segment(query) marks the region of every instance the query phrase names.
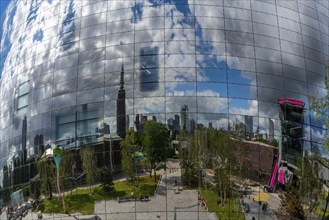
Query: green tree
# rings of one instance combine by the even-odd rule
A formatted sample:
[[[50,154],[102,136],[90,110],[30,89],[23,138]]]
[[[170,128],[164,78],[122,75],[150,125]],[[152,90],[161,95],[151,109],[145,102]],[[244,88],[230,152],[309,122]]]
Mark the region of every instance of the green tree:
[[[209,152],[207,138],[208,133],[206,128],[202,125],[198,125],[193,135],[189,136],[186,136],[186,132],[182,130],[179,134],[179,154],[180,164],[182,169],[181,176],[183,184],[193,188],[199,186],[201,183],[202,177],[202,173],[203,169],[207,167],[209,163]]]
[[[307,207],[304,211],[311,214],[320,203],[322,198],[323,193],[322,188],[323,188],[323,184],[320,179],[319,177],[319,173],[317,163],[318,165],[317,160],[321,160],[320,159],[318,155],[313,155],[309,158],[306,154],[305,156],[301,158],[301,163],[302,163],[300,167],[302,167],[298,174],[299,178],[299,190],[298,192],[301,198],[302,202]]]
[[[37,169],[40,176],[41,184],[41,190],[44,194],[46,196],[50,199],[52,198],[52,178],[55,172],[55,165],[52,158],[47,158],[44,156],[42,157],[40,157],[37,162]]]
[[[211,129],[209,129],[208,134],[208,140],[209,144],[208,145],[210,148],[210,152],[213,158],[211,159],[224,158],[228,158],[232,157],[230,143],[231,145],[229,134],[223,130]]]
[[[247,172],[251,166],[251,162],[247,159],[247,157],[250,153],[250,148],[242,139],[239,139],[235,140],[230,140],[231,152],[232,152],[231,161],[231,168],[238,172],[233,173],[238,176],[240,179],[244,177],[243,174],[246,170]]]
[[[96,176],[98,180],[101,184],[102,187],[104,191],[108,193],[112,191],[113,191],[114,188],[113,177],[111,169],[108,167],[105,166],[97,170],[96,175]]]
[[[215,183],[215,187],[218,194],[220,198],[220,205],[224,205],[226,201],[226,198],[230,196],[230,178],[232,167],[234,167],[236,159],[234,153],[233,155],[234,147],[232,145],[232,141],[229,134],[223,130],[219,130],[213,129],[210,133],[209,137],[210,145],[212,148],[213,160],[213,164],[215,175],[214,179]]]
[[[230,175],[228,166],[225,164],[223,164],[218,167],[214,169],[215,173],[215,174],[214,178],[215,188],[220,198],[220,204],[223,205],[225,204],[226,200],[226,199],[229,195],[230,187]]]
[[[92,186],[94,183],[94,171],[96,167],[96,160],[94,152],[94,148],[91,146],[85,146],[80,149],[80,156],[82,163],[83,170],[86,174],[86,178],[87,182],[90,187],[90,192],[92,192]]]
[[[196,143],[195,149],[194,149],[196,152],[197,153],[195,159],[199,169],[204,169],[207,164],[208,154],[209,151],[208,146],[208,130],[202,125],[198,125],[195,134],[194,133],[197,142]],[[192,138],[194,137],[192,136],[191,136]]]
[[[61,176],[68,177],[68,176],[72,176],[72,167],[74,163],[74,151],[70,150],[63,150],[62,153],[62,158],[61,162],[60,171]]]
[[[180,147],[179,154],[180,163],[181,169],[181,178],[184,185],[189,186],[193,188],[198,186],[199,182],[200,173],[198,172],[199,168],[198,162],[197,159],[197,152],[195,149],[196,145],[194,140],[192,140],[195,139],[193,136],[189,138],[188,148],[184,147]]]
[[[34,181],[36,182],[31,182],[30,188],[31,192],[30,190],[30,195],[33,199],[38,200],[41,194],[41,182],[39,181]]]
[[[288,192],[280,195],[279,196],[281,200],[280,207],[280,208],[284,215],[290,216],[289,217],[289,219],[298,219],[302,220],[306,219],[305,211],[302,205],[302,198],[301,198],[299,193],[298,192],[298,187],[296,186],[292,186],[286,191]]]
[[[60,181],[60,185],[63,187],[67,186],[69,183],[67,177],[72,177],[73,173],[72,172],[72,167],[74,163],[74,151],[72,150],[64,150],[63,148],[62,152],[62,156],[60,168],[60,177],[61,175]]]
[[[145,148],[145,154],[146,158],[150,165],[151,169],[155,170],[154,171],[154,177],[156,183],[156,164],[167,159],[168,137],[168,132],[165,126],[161,123],[154,121],[147,121],[144,125],[143,147],[144,146]]]
[[[326,73],[324,77],[324,81],[326,94],[324,95],[320,95],[320,94],[316,97],[311,97],[311,103],[310,110],[314,112],[317,120],[321,121],[324,127],[329,128],[329,73]],[[329,139],[327,135],[326,136],[323,144],[325,148],[329,151]],[[329,68],[328,66],[327,69]]]
[[[121,162],[126,178],[127,179],[131,178],[132,179],[136,178],[136,173],[137,169],[136,162],[134,155],[134,151],[135,152],[138,150],[135,141],[137,137],[137,133],[131,128],[126,134],[125,139],[120,142],[121,152]]]
[[[306,152],[303,156],[298,158],[298,167],[302,168],[300,170],[296,170],[298,178],[298,180],[289,187],[288,186],[287,192],[279,196],[281,200],[280,207],[284,213],[292,218],[305,219],[307,215],[313,212],[319,205],[321,201],[323,194],[323,184],[319,178],[318,161],[322,159],[317,155],[308,156]]]
[[[311,97],[310,100],[311,101],[310,110],[314,112],[315,114],[315,118],[321,122],[323,126],[323,127],[327,128],[326,135],[323,144],[324,148],[329,151],[329,140],[328,136],[329,120],[329,75],[328,71],[329,67],[326,67],[326,72],[324,76],[324,78],[325,94],[319,94],[318,93],[316,97]],[[324,217],[326,213],[329,201],[329,193],[327,196],[325,208],[322,219]]]

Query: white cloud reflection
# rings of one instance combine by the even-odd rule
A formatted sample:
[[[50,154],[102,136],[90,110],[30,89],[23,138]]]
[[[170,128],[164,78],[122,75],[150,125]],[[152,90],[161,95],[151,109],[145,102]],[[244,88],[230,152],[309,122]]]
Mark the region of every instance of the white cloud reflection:
[[[113,86],[118,84],[118,78],[122,63],[129,75],[125,77],[126,83],[132,94],[130,98],[138,97],[132,104],[135,113],[154,113],[179,112],[182,105],[189,105],[190,111],[214,114],[226,114],[249,115],[273,118],[278,118],[278,107],[274,104],[282,95],[293,94],[303,94],[302,98],[307,99],[307,94],[326,93],[315,86],[323,86],[321,75],[324,71],[325,62],[329,55],[327,42],[329,30],[324,22],[303,14],[307,14],[305,1],[298,2],[301,13],[279,6],[275,7],[275,1],[255,1],[237,2],[228,0],[220,1],[197,1],[197,5],[192,5],[195,1],[189,0],[187,6],[178,6],[167,1],[158,1],[156,6],[150,1],[102,1],[73,0],[69,1],[28,1],[11,1],[10,9],[15,4],[17,8],[13,16],[8,9],[5,17],[0,51],[3,62],[3,69],[1,73],[1,93],[0,108],[7,111],[1,113],[1,127],[8,129],[14,119],[10,102],[17,96],[17,86],[22,80],[31,81],[31,89],[55,83],[79,79],[96,73],[103,76],[98,78],[108,79],[103,86]],[[212,73],[226,75],[220,79],[220,83],[235,83],[250,86],[250,97],[261,97],[262,101],[252,100],[227,99],[225,94],[210,88],[199,91],[194,83],[184,82],[211,81],[213,76],[204,69],[213,69]],[[158,49],[158,90],[143,92],[139,89],[141,67],[140,48],[154,48]],[[78,100],[77,95],[82,93],[69,83],[62,83],[61,91],[69,91],[70,95],[65,97],[65,106],[70,106]],[[323,5],[327,1],[309,1],[318,9],[322,17],[329,13]],[[83,93],[84,101],[105,100],[95,97],[105,90],[97,90],[96,94]],[[49,97],[54,101],[62,99],[54,86],[53,93],[56,97]],[[48,73],[50,77],[42,81],[35,79]],[[218,125],[227,125],[227,119],[219,119]],[[207,121],[205,116],[198,116],[199,121]],[[260,127],[268,122],[262,120],[258,121]],[[5,131],[1,131],[0,140],[4,140]],[[115,94],[105,94],[105,97],[115,97]],[[309,90],[302,91],[306,85]],[[296,14],[300,16],[300,20],[296,18]],[[284,89],[289,93],[281,93]],[[6,52],[7,45],[11,48]],[[280,17],[275,14],[278,10]],[[197,103],[203,103],[196,107]]]

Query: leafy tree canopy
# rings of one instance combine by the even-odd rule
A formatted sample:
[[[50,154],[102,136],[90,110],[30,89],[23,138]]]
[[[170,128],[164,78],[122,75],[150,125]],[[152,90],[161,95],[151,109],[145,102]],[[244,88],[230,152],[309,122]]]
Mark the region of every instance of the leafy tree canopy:
[[[169,138],[168,132],[164,124],[154,121],[147,121],[144,125],[143,147],[144,146],[145,148],[145,155],[146,159],[149,163],[151,168],[154,169],[155,179],[156,182],[156,163],[163,161],[167,159],[168,141],[168,136]]]
[[[110,168],[108,167],[103,167],[99,169],[98,169],[96,173],[96,176],[98,180],[101,184],[102,187],[105,192],[110,192],[114,190],[114,186],[112,173]]]
[[[144,133],[143,144],[145,148],[146,157],[147,157],[152,164],[155,164],[156,162],[160,162],[166,159],[166,153],[168,145],[168,132],[165,126],[161,123],[154,121],[147,121],[144,126]]]
[[[137,151],[138,146],[137,146],[135,141],[138,141],[138,134],[132,129],[131,129],[125,134],[125,139],[120,142],[121,152],[121,159],[122,167],[125,173],[126,178],[135,178],[136,170],[135,162],[136,163],[134,156],[133,158],[133,153]]]
[[[329,75],[328,73],[324,75],[325,90],[325,94],[321,95],[320,93],[318,97],[311,97],[311,103],[310,110],[314,111],[316,119],[321,121],[324,127],[329,128]],[[326,149],[329,150],[329,141],[328,134],[323,144]]]

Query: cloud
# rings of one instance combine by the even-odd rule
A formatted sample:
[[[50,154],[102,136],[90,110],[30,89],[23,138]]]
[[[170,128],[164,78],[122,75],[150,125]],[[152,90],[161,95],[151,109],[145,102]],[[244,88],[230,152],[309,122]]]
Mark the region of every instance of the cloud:
[[[75,0],[72,5],[69,1],[39,1],[39,7],[33,19],[28,20],[31,1],[11,1],[18,6],[12,24],[8,12],[4,23],[3,36],[7,35],[12,48],[6,54],[1,81],[1,94],[3,98],[0,102],[1,110],[1,126],[9,129],[14,119],[12,112],[16,109],[13,100],[17,91],[16,86],[25,80],[31,80],[31,89],[42,88],[47,92],[51,89],[56,100],[63,101],[63,105],[55,105],[56,108],[73,105],[71,101],[80,103],[104,99],[95,96],[101,96],[105,93],[105,100],[114,100],[118,83],[122,63],[126,73],[125,78],[127,97],[136,99],[127,103],[130,112],[136,113],[161,114],[162,120],[164,114],[179,113],[181,105],[187,104],[192,115],[199,111],[198,119],[206,123],[219,117],[218,126],[227,125],[227,114],[260,116],[259,125],[265,132],[268,122],[266,118],[278,119],[277,99],[286,96],[302,99],[308,108],[307,94],[325,94],[325,90],[316,87],[323,86],[324,58],[323,53],[328,50],[321,37],[325,36],[329,29],[314,18],[299,13],[301,24],[291,19],[297,13],[279,6],[279,12],[282,17],[276,17],[276,6],[269,2],[256,1],[236,4],[232,1],[224,1],[226,8],[222,7],[223,1],[200,1],[197,5],[193,5],[194,1],[188,1],[186,6],[161,1],[155,6],[149,1],[137,1],[137,6],[131,1],[83,1]],[[154,48],[157,47],[159,83],[158,90],[142,92],[139,88],[141,63],[140,52],[142,48]],[[260,100],[226,99],[227,91],[212,88],[200,89],[195,81],[211,82],[239,84],[250,87],[250,96]],[[33,40],[36,33],[44,33],[41,41]],[[92,90],[78,93],[78,100],[75,92],[75,88]],[[96,89],[103,86],[101,79],[105,80],[105,90]],[[74,8],[74,16],[70,18],[70,7]],[[1,48],[5,48],[5,39],[1,38]],[[323,27],[323,33],[313,27]],[[307,8],[303,6],[300,11],[306,13]],[[58,35],[61,29],[63,33],[62,39]],[[48,87],[51,82],[55,82],[53,88]],[[73,83],[79,77],[79,84]],[[32,111],[33,116],[39,111]],[[2,139],[7,138],[2,132]],[[314,3],[320,7],[320,2]],[[95,91],[94,95],[88,93]]]

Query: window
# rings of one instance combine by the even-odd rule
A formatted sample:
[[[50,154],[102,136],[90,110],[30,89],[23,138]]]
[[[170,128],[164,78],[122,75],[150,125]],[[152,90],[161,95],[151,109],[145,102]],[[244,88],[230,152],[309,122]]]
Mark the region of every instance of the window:
[[[25,111],[26,112],[29,100],[29,81],[26,81],[19,85],[18,92],[17,105],[17,109],[18,115],[23,115]]]
[[[82,145],[97,143],[102,140],[103,134],[106,131],[105,126],[99,118],[99,112],[95,108],[89,109],[87,105],[82,105],[82,109],[75,111],[70,111],[66,113],[60,114],[56,117],[56,143],[69,149],[70,148],[78,147]]]

